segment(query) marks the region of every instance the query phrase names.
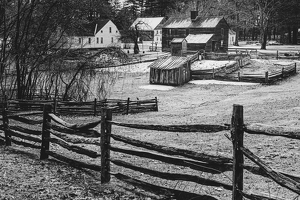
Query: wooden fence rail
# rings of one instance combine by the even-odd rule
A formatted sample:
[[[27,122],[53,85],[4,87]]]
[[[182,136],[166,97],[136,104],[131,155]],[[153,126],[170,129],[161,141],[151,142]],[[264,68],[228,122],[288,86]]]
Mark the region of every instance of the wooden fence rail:
[[[243,106],[234,104],[231,125],[213,125],[205,124],[185,125],[181,126],[177,125],[154,125],[123,123],[112,121],[112,109],[103,109],[101,119],[94,122],[79,124],[68,123],[52,113],[51,103],[43,106],[43,112],[29,112],[13,113],[3,106],[2,113],[2,117],[3,125],[0,127],[3,131],[4,135],[0,135],[0,140],[4,140],[6,145],[9,146],[13,143],[15,144],[33,148],[40,149],[40,159],[46,159],[50,156],[56,159],[74,166],[85,168],[101,172],[101,183],[108,183],[112,175],[121,180],[148,190],[158,194],[168,195],[178,199],[186,199],[187,196],[200,199],[219,199],[213,196],[196,194],[194,193],[172,189],[152,184],[132,178],[119,172],[111,171],[111,164],[124,168],[159,178],[169,180],[186,181],[208,186],[222,187],[226,190],[232,191],[232,200],[242,200],[243,198],[254,199],[267,199],[269,200],[280,199],[269,196],[256,194],[251,194],[244,190],[244,170],[272,179],[281,186],[288,189],[297,194],[300,194],[300,177],[274,170],[244,146],[244,134],[258,134],[270,136],[280,136],[295,139],[300,139],[299,131],[300,127],[288,127],[264,125],[265,124],[245,124],[243,117]],[[218,132],[222,133],[230,130],[231,136],[227,138],[232,141],[233,147],[233,158],[210,155],[193,151],[145,142],[112,133],[112,126],[117,126],[141,129],[174,132],[201,132],[205,134],[214,132]],[[111,156],[111,152],[115,152],[163,162],[163,163],[175,165],[213,174],[219,174],[228,171],[233,171],[232,179],[232,183],[207,179],[202,176],[177,173],[164,172],[126,162],[115,158]],[[89,157],[93,159],[97,159],[101,158],[101,165],[83,162],[58,153],[51,149],[52,143],[57,145],[71,152]],[[101,152],[96,151],[77,145],[79,143],[100,145]],[[125,148],[114,145],[111,139],[130,145],[132,148]],[[256,167],[244,164],[244,155],[259,166]],[[43,114],[42,120],[36,119],[33,120],[31,116],[37,116],[37,114]],[[101,123],[101,134],[93,129]],[[22,127],[21,123],[34,124],[31,128],[26,127]],[[100,142],[92,139],[98,139],[102,137]]]
[[[124,114],[144,112],[151,111],[158,111],[158,100],[156,96],[154,99],[141,100],[137,99],[138,100],[131,100],[129,97],[127,100],[117,99],[108,99],[100,100],[94,99],[94,101],[84,102],[59,101],[55,99],[51,100],[8,100],[5,97],[1,103],[0,101],[0,108],[4,107],[9,109],[12,113],[14,111],[17,112],[29,110],[32,111],[42,111],[45,104],[52,104],[53,113],[61,115],[92,115],[96,116],[101,114],[101,108],[110,108],[113,113],[119,113]]]
[[[234,71],[229,70],[225,67],[226,70],[218,69],[200,70],[192,72],[192,77],[196,79],[202,78],[203,77],[215,79],[219,80],[238,81],[258,83],[272,83],[282,79],[293,75],[297,73],[297,65],[298,64],[294,63],[293,64],[282,66],[281,69],[275,70],[277,71],[269,72],[267,71],[263,73],[231,73]]]

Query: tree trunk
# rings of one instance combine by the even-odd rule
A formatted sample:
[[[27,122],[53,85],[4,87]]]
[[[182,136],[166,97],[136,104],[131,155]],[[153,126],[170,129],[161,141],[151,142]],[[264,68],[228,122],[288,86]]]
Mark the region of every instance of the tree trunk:
[[[262,31],[261,36],[261,49],[265,49],[264,50],[266,49],[266,45],[267,41],[268,31],[266,30],[260,30]]]
[[[298,27],[297,26],[293,26],[293,33],[292,37],[293,35],[292,40],[292,44],[297,45],[298,35]]]
[[[234,44],[235,46],[239,46],[239,42],[238,44],[239,38],[238,40],[239,36],[239,30],[240,29],[236,28],[236,36]]]
[[[16,34],[14,40],[14,49],[16,54],[15,57],[15,61],[17,76],[17,99],[22,99],[23,95],[22,94],[22,89],[21,76],[20,55],[19,36],[20,38],[20,25],[21,21],[20,17],[21,7],[21,2],[22,1],[18,0],[17,16],[16,27]]]
[[[256,40],[255,39],[255,28],[252,28],[252,41]]]
[[[136,39],[134,42],[134,54],[139,54],[140,49],[139,51],[138,41]]]
[[[288,44],[291,44],[292,43],[291,32],[291,28],[292,27],[288,26]]]

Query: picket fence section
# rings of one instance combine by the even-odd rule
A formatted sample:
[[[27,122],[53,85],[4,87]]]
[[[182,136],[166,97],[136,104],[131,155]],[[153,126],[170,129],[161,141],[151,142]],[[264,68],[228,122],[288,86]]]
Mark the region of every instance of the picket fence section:
[[[42,112],[37,111],[31,112],[23,112],[15,113],[3,108],[2,115],[2,119],[3,123],[1,128],[4,132],[4,136],[0,135],[0,140],[3,140],[8,147],[13,143],[37,149],[40,149],[40,159],[46,159],[50,156],[74,166],[85,168],[101,172],[101,183],[108,183],[112,175],[123,181],[153,192],[157,194],[167,194],[176,199],[218,199],[212,196],[197,194],[189,192],[163,187],[132,178],[128,175],[111,171],[111,164],[136,171],[144,174],[168,180],[179,180],[188,181],[203,185],[210,186],[222,187],[226,190],[231,190],[233,195],[233,200],[242,200],[244,197],[250,199],[262,199],[273,200],[278,198],[256,194],[250,194],[243,190],[244,183],[243,178],[244,170],[270,178],[280,185],[292,191],[297,194],[300,194],[300,177],[280,172],[274,170],[256,156],[248,149],[243,144],[245,133],[254,134],[261,134],[271,136],[281,136],[296,139],[300,139],[300,128],[278,127],[274,127],[261,124],[245,124],[243,117],[243,106],[234,104],[231,125],[216,125],[206,124],[184,125],[154,125],[125,123],[113,121],[111,109],[103,109],[101,119],[94,122],[81,124],[72,124],[63,120],[51,112],[51,105],[45,105]],[[118,135],[113,133],[112,126],[118,126],[136,129],[175,132],[200,132],[204,134],[223,131],[230,131],[232,137],[226,136],[232,141],[233,147],[233,158],[224,157],[205,154],[183,149],[164,146],[141,141],[127,137]],[[171,164],[213,174],[222,173],[226,171],[233,171],[232,184],[228,184],[224,182],[208,179],[194,175],[163,172],[134,165],[125,161],[116,159],[110,156],[111,151],[160,161],[166,164]],[[96,159],[101,158],[101,166],[84,162],[59,154],[50,148],[51,143],[56,144],[70,151]],[[101,146],[101,153],[76,145],[78,143],[91,144]],[[121,142],[136,147],[145,149],[147,150],[129,149],[114,145],[114,141]],[[244,164],[244,155],[258,165],[257,167]],[[101,134],[95,129],[101,122]],[[101,137],[101,142],[92,139]],[[19,122],[27,124],[24,127]],[[41,114],[43,117],[36,117]],[[29,124],[32,129],[28,129]],[[75,137],[79,135],[85,137]]]
[[[96,116],[101,114],[101,109],[105,108],[109,108],[115,113],[125,114],[134,113],[153,111],[158,111],[158,100],[156,96],[154,99],[141,100],[137,99],[138,100],[131,100],[129,97],[127,100],[117,99],[109,99],[99,100],[95,99],[94,101],[83,102],[61,101],[57,101],[56,99],[50,100],[8,100],[5,97],[0,104],[0,108],[5,107],[12,111],[17,111],[15,112],[24,111],[42,111],[45,104],[51,104],[55,114],[64,115],[92,115]]]

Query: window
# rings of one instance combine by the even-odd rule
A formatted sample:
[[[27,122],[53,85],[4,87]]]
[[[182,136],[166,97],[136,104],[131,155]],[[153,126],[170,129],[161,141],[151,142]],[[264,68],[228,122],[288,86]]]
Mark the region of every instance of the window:
[[[81,44],[82,42],[80,37],[78,42]]]
[[[159,40],[158,36],[157,38],[157,42]]]
[[[118,33],[117,29],[116,32],[117,33]]]
[[[97,36],[97,44],[99,44],[99,38]]]
[[[103,37],[101,37],[101,44],[103,44]]]
[[[157,29],[157,34],[159,34],[159,31]]]
[[[115,42],[114,41],[113,37],[111,37],[111,43]]]
[[[91,38],[88,38],[88,43],[91,44]]]
[[[110,26],[109,28],[109,33],[113,32],[112,31],[112,28]]]
[[[101,33],[103,33],[103,30],[101,30]]]

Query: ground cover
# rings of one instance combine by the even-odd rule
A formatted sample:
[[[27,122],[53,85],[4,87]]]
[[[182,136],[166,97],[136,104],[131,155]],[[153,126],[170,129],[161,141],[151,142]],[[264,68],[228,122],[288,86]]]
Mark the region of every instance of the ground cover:
[[[160,85],[148,90],[140,86],[154,86],[149,84],[149,72],[125,73],[116,81],[109,98],[139,98],[144,99],[158,97],[159,103],[159,111],[135,114],[125,116],[121,115],[113,116],[113,120],[125,122],[152,124],[193,124],[197,123],[212,124],[230,124],[233,104],[240,104],[244,106],[245,123],[251,123],[258,122],[272,125],[293,126],[300,126],[300,101],[299,74],[279,82],[274,85],[225,85],[216,84],[204,85],[188,84],[168,90],[159,90]],[[65,165],[52,162],[38,160],[38,152],[33,152],[33,156],[24,153],[29,149],[19,147],[7,148],[1,147],[0,177],[2,181],[0,186],[2,198],[13,199],[50,199],[135,199],[155,198],[138,194],[142,191],[132,186],[126,185],[112,177],[111,184],[104,187],[99,184],[99,174],[78,170]],[[194,133],[187,134],[150,131],[133,131],[129,129],[113,127],[113,133],[153,143],[182,148],[214,155],[232,156],[232,143],[225,137],[226,131],[212,134]],[[299,141],[277,137],[253,136],[245,134],[245,146],[251,150],[275,169],[292,174],[300,174],[300,168],[298,164],[300,160]],[[190,191],[201,194],[210,194],[225,200],[231,199],[231,192],[218,187],[205,187],[191,183],[179,181],[166,181],[148,176],[112,165],[112,172],[122,171],[129,174],[136,178],[175,189]],[[147,166],[153,169],[163,171],[198,174],[202,177],[211,178],[225,182],[230,183],[231,173],[227,172],[220,175],[213,175],[170,165],[165,165],[160,162],[112,153],[112,157],[125,160],[136,165]],[[244,190],[252,192],[262,192],[268,195],[272,195],[286,199],[297,199],[297,195],[281,188],[275,183],[267,179],[252,175],[246,172]],[[81,117],[68,119],[75,121],[83,120],[91,121],[96,119],[93,117],[85,118]],[[34,181],[28,186],[24,186],[28,180]],[[114,145],[125,145],[114,141]],[[119,194],[117,191],[125,192]],[[124,146],[130,148],[128,144]],[[250,164],[249,160],[245,161]],[[46,181],[42,181],[44,177]]]

